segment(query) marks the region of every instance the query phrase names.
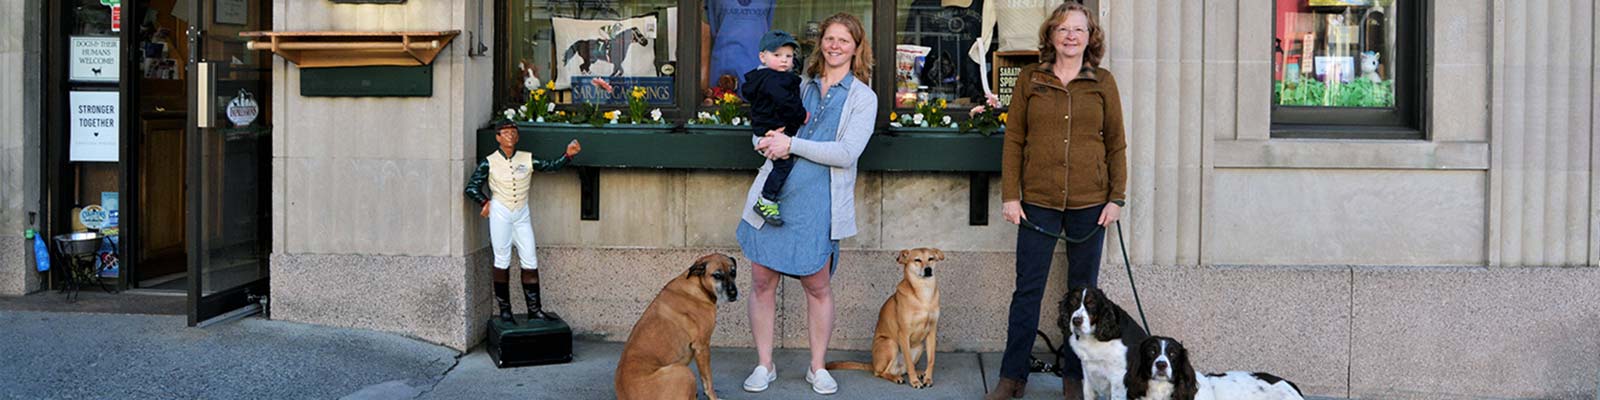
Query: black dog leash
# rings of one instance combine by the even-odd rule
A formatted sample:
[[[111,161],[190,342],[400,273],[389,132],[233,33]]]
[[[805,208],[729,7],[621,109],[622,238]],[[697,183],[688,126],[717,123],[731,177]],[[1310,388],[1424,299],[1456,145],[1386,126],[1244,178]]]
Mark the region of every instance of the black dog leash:
[[[1131,262],[1127,254],[1125,242],[1123,238],[1120,220],[1116,222],[1120,249],[1124,258],[1124,264],[1140,317],[1147,335],[1149,334],[1149,325],[1146,319],[1131,269]],[[1079,238],[1071,238],[1058,233],[1048,231],[1025,219],[1020,219],[1020,224],[1026,228],[1045,235],[1074,244],[1081,244],[1100,232],[1105,227],[1097,226],[1087,234]]]
[[[1065,342],[1062,348],[1056,348],[1047,335],[1041,330],[1036,330],[1036,334],[1044,338],[1046,344],[1056,357],[1056,363],[1052,365],[1030,357],[1030,371],[1050,373],[1061,377],[1063,373],[1061,365],[1065,355]],[[1149,335],[1150,326],[1146,319],[1131,269],[1131,262],[1128,256],[1119,219],[1117,226],[1119,246],[1123,255],[1125,268],[1134,297],[1137,309],[1146,334]],[[1050,232],[1025,219],[1020,219],[1020,225],[1033,231],[1073,244],[1082,244],[1105,228],[1097,225],[1094,230],[1079,238],[1071,238],[1055,232]]]

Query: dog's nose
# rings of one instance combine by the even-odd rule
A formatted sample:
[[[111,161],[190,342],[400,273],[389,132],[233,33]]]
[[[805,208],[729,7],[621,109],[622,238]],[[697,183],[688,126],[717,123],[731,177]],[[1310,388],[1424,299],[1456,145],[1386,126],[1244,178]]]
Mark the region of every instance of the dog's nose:
[[[930,267],[925,267],[924,270],[924,277],[932,277],[933,275],[933,269]]]
[[[1165,361],[1157,361],[1155,364],[1156,369],[1159,370],[1166,370],[1168,367],[1168,363]]]
[[[1081,317],[1073,317],[1072,320],[1072,324],[1075,325],[1082,325],[1083,318]]]

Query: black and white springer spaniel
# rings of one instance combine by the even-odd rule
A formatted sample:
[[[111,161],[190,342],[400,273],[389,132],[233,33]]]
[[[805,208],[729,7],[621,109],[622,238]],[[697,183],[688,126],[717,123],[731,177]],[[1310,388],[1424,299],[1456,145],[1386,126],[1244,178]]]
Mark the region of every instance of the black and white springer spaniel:
[[[1114,400],[1127,399],[1124,377],[1130,365],[1134,365],[1137,358],[1136,352],[1132,351],[1147,335],[1134,319],[1124,310],[1109,299],[1101,290],[1091,287],[1073,288],[1061,301],[1058,325],[1066,336],[1068,345],[1081,361],[1084,376],[1083,385],[1083,399],[1097,399],[1096,394],[1105,395]]]
[[[1257,372],[1231,371],[1219,374],[1196,374],[1191,365],[1188,354],[1180,342],[1168,337],[1152,336],[1142,342],[1136,354],[1141,361],[1130,365],[1125,377],[1128,399],[1171,400],[1303,400],[1302,394],[1293,383],[1273,375]]]

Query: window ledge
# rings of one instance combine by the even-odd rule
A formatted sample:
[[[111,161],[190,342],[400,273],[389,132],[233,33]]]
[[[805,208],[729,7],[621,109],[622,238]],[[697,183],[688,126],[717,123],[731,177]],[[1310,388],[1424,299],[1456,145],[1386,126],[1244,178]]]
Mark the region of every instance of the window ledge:
[[[1489,166],[1489,147],[1487,142],[1436,142],[1420,140],[1271,139],[1267,140],[1217,140],[1215,146],[1213,165],[1218,168],[1305,168],[1328,169],[1414,169],[1437,170],[1487,170]]]
[[[583,151],[570,165],[612,168],[701,169],[757,169],[764,160],[752,150],[750,127],[722,127],[653,125],[649,126],[610,124],[596,128],[588,125],[519,123],[522,133],[517,149],[535,152],[536,157],[552,157],[559,154],[569,140],[578,139],[583,145]],[[858,163],[859,169],[865,171],[999,172],[1002,135],[957,134],[952,131],[948,133],[923,133],[892,136],[877,134],[870,140]],[[494,129],[486,128],[477,131],[477,146],[480,157],[494,151],[498,146],[494,141]]]

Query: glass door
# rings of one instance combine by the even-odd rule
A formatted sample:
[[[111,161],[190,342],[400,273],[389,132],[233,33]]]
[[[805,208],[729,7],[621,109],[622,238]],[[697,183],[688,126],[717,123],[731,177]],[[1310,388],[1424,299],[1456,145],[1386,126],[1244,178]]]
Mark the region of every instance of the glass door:
[[[190,47],[187,68],[193,78],[188,81],[189,101],[186,182],[189,205],[186,220],[189,252],[189,322],[191,326],[256,313],[268,292],[268,260],[270,241],[271,53],[247,50],[241,32],[271,29],[270,0],[195,0],[190,2],[191,26],[186,34]]]

